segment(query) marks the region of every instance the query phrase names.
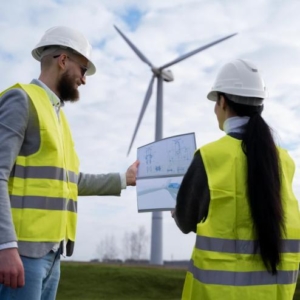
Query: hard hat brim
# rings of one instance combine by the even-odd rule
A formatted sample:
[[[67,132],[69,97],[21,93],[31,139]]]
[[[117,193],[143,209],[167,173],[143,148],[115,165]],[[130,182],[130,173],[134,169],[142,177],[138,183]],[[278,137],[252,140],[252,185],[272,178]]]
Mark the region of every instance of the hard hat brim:
[[[86,76],[90,76],[96,73],[96,68],[93,62],[83,55],[82,54],[78,54],[86,58],[88,61],[88,69],[86,73]],[[34,49],[33,49],[31,53],[34,59],[35,59],[40,62],[41,60],[41,50],[45,47],[38,47]]]
[[[216,102],[218,99],[218,92],[216,91],[210,91],[207,95],[208,100],[210,100]]]
[[[96,73],[96,68],[94,64],[89,60],[88,67],[88,69],[86,73],[87,76],[90,76]]]

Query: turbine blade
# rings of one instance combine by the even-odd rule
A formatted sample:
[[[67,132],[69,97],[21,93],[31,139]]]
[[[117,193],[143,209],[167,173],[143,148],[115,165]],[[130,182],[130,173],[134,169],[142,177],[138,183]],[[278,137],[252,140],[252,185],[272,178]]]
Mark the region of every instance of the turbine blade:
[[[153,67],[153,65],[151,63],[141,52],[125,35],[120,31],[122,30],[119,30],[117,26],[114,25],[115,28],[118,32],[123,38],[131,48],[137,55],[140,59],[151,67]]]
[[[236,35],[238,33],[233,33],[235,34],[232,34],[223,38],[217,40],[213,42],[199,48],[181,56],[178,58],[164,65],[159,68],[161,70],[171,66],[185,59],[186,59],[191,56],[208,48],[223,41],[232,37]]]
[[[150,83],[147,91],[145,97],[141,110],[136,126],[134,132],[130,145],[128,150],[127,155],[128,156],[130,152],[132,146],[138,130],[142,119],[148,104],[151,96],[152,94],[153,85],[155,77],[154,75],[153,75],[150,81]]]

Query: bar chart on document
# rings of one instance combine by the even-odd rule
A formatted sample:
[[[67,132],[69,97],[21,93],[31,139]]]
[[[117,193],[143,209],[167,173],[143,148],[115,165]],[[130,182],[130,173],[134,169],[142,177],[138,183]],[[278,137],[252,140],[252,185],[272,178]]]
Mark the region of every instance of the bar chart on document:
[[[177,194],[182,180],[192,160],[196,148],[195,135],[194,133],[189,133],[170,137],[148,144],[137,149],[137,158],[140,162],[137,177],[137,200],[138,212],[157,211],[171,210],[175,208]]]

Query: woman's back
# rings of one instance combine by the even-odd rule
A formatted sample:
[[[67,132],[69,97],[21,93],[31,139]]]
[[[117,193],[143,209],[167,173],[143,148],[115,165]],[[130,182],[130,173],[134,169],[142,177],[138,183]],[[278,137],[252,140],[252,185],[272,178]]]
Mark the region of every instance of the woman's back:
[[[247,159],[241,147],[241,141],[227,135],[221,139],[202,147],[200,151],[207,174],[210,194],[210,201],[209,212],[205,222],[200,222],[197,227],[197,237],[190,268],[184,288],[183,299],[198,299],[200,294],[205,299],[241,299],[245,300],[252,299],[292,299],[297,279],[299,262],[299,249],[300,221],[298,207],[298,203],[293,194],[290,183],[294,170],[293,162],[284,150],[279,149],[279,156],[282,163],[282,195],[284,211],[288,217],[285,224],[286,232],[283,241],[283,247],[280,264],[276,275],[272,275],[266,268],[259,253],[254,254],[257,241],[247,195]]]
[[[300,220],[298,204],[293,193],[292,184],[294,173],[294,164],[287,152],[277,147],[273,138],[272,131],[261,115],[266,97],[266,86],[257,68],[248,61],[238,59],[223,65],[207,98],[215,102],[214,110],[220,127],[227,135],[219,140],[204,146],[196,154],[190,167],[183,179],[178,195],[174,216],[179,228],[196,230],[197,239],[192,257],[190,270],[187,275],[182,299],[242,299],[287,300],[292,299],[297,279],[300,259]],[[203,209],[198,205],[201,218],[197,218],[197,210],[185,208],[185,203],[200,203],[204,201]],[[240,138],[234,138],[231,133],[238,133]],[[201,197],[196,195],[204,195],[205,202]],[[187,221],[192,219],[194,224]]]

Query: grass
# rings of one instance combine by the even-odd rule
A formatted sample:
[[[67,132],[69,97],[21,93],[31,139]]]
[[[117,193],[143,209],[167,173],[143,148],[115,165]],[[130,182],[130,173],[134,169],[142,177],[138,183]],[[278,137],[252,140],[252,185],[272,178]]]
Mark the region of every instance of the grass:
[[[63,262],[61,268],[61,279],[58,291],[57,300],[122,300],[180,300],[186,271],[181,269],[163,267],[139,266],[117,265],[110,265],[87,263]],[[299,278],[294,300],[300,300],[300,278]]]
[[[62,263],[61,270],[61,279],[58,291],[57,300],[90,300],[94,299],[125,300],[180,300],[185,276],[185,270],[181,269],[158,267],[150,267],[115,265],[109,265],[86,263],[68,263]]]

